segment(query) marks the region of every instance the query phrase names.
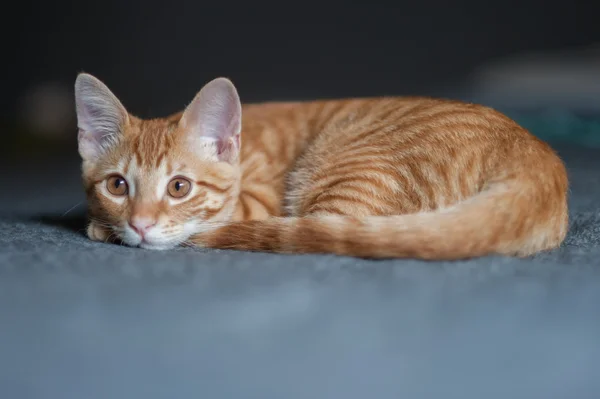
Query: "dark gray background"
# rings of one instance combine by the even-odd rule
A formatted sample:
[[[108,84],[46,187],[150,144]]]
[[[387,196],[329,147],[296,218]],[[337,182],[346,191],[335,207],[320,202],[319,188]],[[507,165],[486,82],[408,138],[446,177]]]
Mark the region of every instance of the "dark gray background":
[[[7,18],[22,22],[19,30],[3,24],[3,36],[8,48],[16,51],[4,65],[10,70],[3,81],[2,116],[10,118],[16,109],[15,101],[29,88],[50,81],[56,81],[71,87],[76,73],[83,70],[99,76],[119,95],[132,112],[145,116],[161,115],[181,108],[206,81],[222,74],[234,79],[247,101],[275,98],[452,92],[482,63],[509,55],[538,50],[555,50],[597,43],[600,39],[600,28],[597,22],[600,6],[594,1],[523,0],[499,1],[464,0],[460,1],[433,0],[288,2],[118,0],[92,1],[35,1],[13,4],[20,11],[5,14]]]

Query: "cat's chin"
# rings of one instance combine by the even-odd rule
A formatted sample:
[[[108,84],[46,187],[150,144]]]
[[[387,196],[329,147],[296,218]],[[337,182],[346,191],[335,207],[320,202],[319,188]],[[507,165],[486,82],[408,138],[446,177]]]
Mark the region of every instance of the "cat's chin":
[[[175,248],[183,241],[180,236],[165,236],[159,231],[152,231],[143,238],[127,226],[125,226],[121,235],[121,239],[124,244],[128,246],[133,247],[151,250],[167,250]]]
[[[174,248],[178,246],[177,245],[171,244],[153,244],[145,242],[143,242],[138,245],[139,248],[150,250],[156,250],[160,251],[169,250]]]
[[[160,250],[160,251],[172,249],[177,247],[179,242],[178,241],[170,242],[151,242],[144,240],[137,239],[133,239],[125,237],[122,241],[127,246],[145,249],[152,250]]]

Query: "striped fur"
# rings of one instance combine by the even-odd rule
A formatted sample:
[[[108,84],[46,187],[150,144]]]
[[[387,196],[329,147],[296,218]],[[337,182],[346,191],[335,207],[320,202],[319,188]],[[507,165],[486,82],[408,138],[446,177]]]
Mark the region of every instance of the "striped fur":
[[[186,143],[189,127],[182,129],[181,113],[162,119],[142,120],[130,115],[117,144],[95,161],[84,160],[84,182],[87,190],[91,220],[89,236],[104,241],[111,235],[129,244],[151,248],[167,248],[183,243],[206,247],[286,253],[329,253],[371,258],[459,259],[494,254],[525,256],[559,246],[566,235],[568,223],[567,200],[568,181],[564,165],[551,148],[507,117],[487,107],[455,101],[426,98],[361,98],[304,102],[249,104],[242,107],[241,150],[234,162],[218,162],[194,153]],[[167,239],[142,244],[127,238],[124,226],[141,205],[165,226]],[[175,173],[193,175],[193,196],[182,203],[171,203],[160,195],[158,186]],[[118,205],[101,190],[107,176],[116,169],[136,182],[137,192]]]

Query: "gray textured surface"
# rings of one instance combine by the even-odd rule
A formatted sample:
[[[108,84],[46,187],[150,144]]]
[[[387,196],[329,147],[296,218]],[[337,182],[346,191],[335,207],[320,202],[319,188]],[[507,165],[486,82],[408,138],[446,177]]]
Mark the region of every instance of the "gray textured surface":
[[[81,200],[76,161],[26,168],[4,167],[0,182],[0,382],[4,398],[321,398],[600,398],[600,150],[563,149],[572,181],[572,227],[564,247],[526,260],[493,257],[464,262],[367,261],[331,256],[291,256],[185,249],[155,252],[90,242],[80,233],[82,205],[63,217],[64,212]],[[7,187],[19,187],[17,202]]]

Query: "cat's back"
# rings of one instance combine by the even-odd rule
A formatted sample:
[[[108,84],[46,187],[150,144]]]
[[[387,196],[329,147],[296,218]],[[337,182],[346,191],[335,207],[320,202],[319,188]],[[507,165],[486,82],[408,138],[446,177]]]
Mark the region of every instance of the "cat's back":
[[[295,165],[295,169],[320,169],[315,166],[321,164],[326,171],[348,162],[355,163],[359,160],[366,165],[385,164],[396,169],[396,173],[404,173],[404,169],[419,165],[429,165],[440,170],[454,169],[472,175],[483,176],[492,168],[496,168],[499,162],[503,164],[526,157],[535,163],[550,165],[551,169],[562,170],[562,163],[548,144],[540,140],[507,116],[487,106],[454,100],[424,97],[373,97],[295,102],[275,102],[245,105],[244,110],[244,142],[242,159],[249,161],[260,155],[262,163],[272,165],[277,163],[286,168]]]
[[[497,176],[521,176],[522,181],[531,178],[565,182],[564,165],[547,144],[535,137],[508,117],[490,107],[453,100],[419,97],[376,97],[292,102],[274,102],[245,105],[243,109],[242,157],[243,187],[247,192],[268,183],[273,189],[273,202],[285,197],[285,210],[292,215],[301,215],[313,205],[316,198],[335,197],[337,202],[353,201],[355,214],[392,214],[427,211],[454,204],[477,193]],[[366,202],[361,212],[356,209],[358,200]]]
[[[311,101],[283,102],[269,102],[243,105],[243,127],[245,138],[252,142],[255,137],[263,141],[268,140],[282,140],[288,143],[298,142],[303,144],[318,139],[325,146],[343,147],[357,142],[366,145],[382,144],[397,150],[409,143],[423,145],[439,145],[443,142],[449,145],[453,143],[458,147],[482,145],[486,146],[500,143],[524,140],[532,143],[538,140],[505,115],[487,106],[454,100],[424,97],[368,97],[364,98],[330,99]]]
[[[517,126],[514,122],[503,114],[487,106],[450,99],[425,97],[375,97],[326,99],[306,101],[279,101],[243,104],[244,127],[251,128],[260,126],[285,124],[291,128],[308,127],[314,130],[336,127],[353,129],[368,125],[381,124],[398,127],[425,126],[432,124],[439,126],[447,125],[453,127],[482,124],[482,128],[500,126]]]

